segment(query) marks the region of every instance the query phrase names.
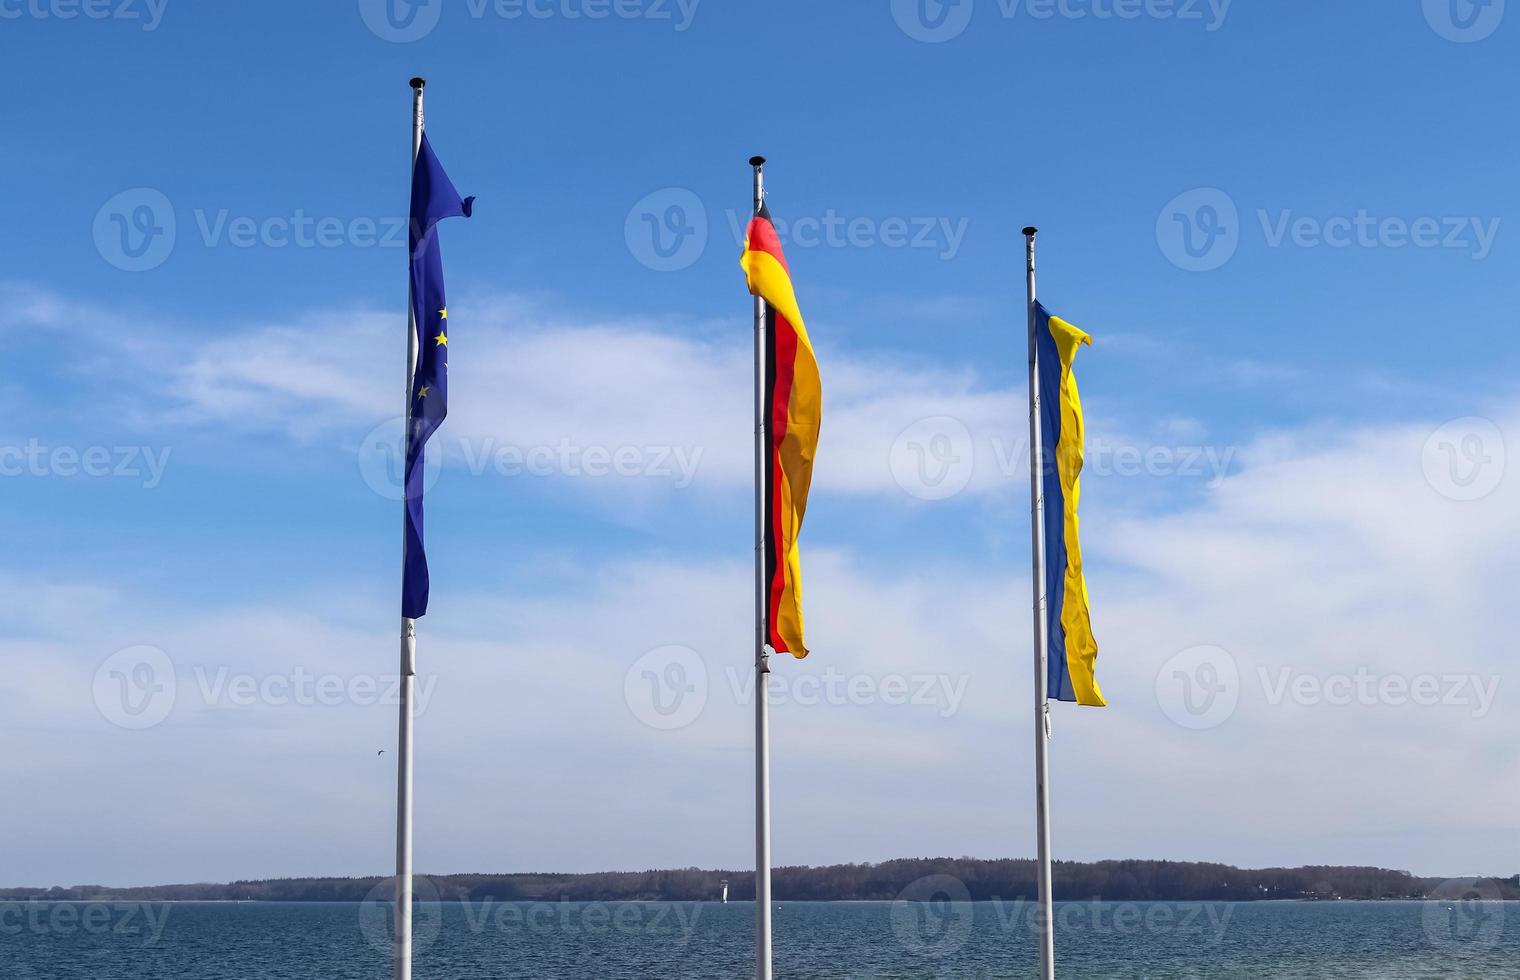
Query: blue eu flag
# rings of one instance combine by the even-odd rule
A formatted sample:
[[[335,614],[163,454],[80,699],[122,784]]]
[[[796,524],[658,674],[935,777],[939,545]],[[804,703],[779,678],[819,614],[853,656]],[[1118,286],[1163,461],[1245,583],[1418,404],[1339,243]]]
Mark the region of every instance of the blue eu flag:
[[[461,198],[446,174],[424,134],[415,164],[410,209],[410,255],[411,295],[419,353],[410,395],[405,474],[405,541],[402,615],[407,618],[423,617],[428,609],[429,575],[425,551],[423,510],[425,445],[447,416],[448,317],[440,249],[435,226],[446,217],[470,216],[474,198]]]

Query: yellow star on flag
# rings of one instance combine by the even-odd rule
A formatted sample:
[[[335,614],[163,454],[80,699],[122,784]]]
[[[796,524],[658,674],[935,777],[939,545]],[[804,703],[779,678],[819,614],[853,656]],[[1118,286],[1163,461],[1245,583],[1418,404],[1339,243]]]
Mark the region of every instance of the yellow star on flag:
[[[434,338],[437,346],[448,346],[448,338],[444,332],[440,331],[439,335]]]
[[[418,399],[426,398],[430,390],[430,386],[422,386],[419,391]]]

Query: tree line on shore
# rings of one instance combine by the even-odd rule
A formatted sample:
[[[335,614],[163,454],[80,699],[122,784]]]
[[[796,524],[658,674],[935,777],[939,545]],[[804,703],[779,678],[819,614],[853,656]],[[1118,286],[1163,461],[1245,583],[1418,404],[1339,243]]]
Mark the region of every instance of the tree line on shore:
[[[1318,866],[1248,870],[1220,864],[1145,860],[1055,863],[1055,898],[1060,901],[1115,901],[1405,900],[1426,898],[1439,890],[1442,897],[1456,897],[1446,879],[1417,877],[1403,871],[1364,867]],[[487,874],[417,876],[418,900],[530,902],[716,901],[726,880],[731,902],[753,901],[754,873],[690,868],[636,872]],[[1036,900],[1035,861],[1023,859],[934,858],[814,867],[781,867],[773,871],[773,892],[777,901],[895,900],[920,879],[942,875],[955,879],[944,897],[978,900]],[[0,888],[0,901],[261,901],[356,902],[382,900],[389,894],[388,878],[297,878],[125,888],[90,885],[44,888]],[[1483,879],[1477,897],[1520,900],[1520,874],[1508,879]]]

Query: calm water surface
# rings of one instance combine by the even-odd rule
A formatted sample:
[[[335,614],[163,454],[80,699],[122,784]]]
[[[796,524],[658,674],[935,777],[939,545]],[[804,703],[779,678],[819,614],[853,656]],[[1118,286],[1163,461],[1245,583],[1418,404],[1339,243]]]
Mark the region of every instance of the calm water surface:
[[[1263,978],[1402,980],[1409,978],[1520,978],[1520,903],[1073,903],[1057,906],[1060,976],[1093,979]],[[126,904],[0,903],[0,980],[386,980],[389,976],[385,906],[348,904]],[[487,902],[418,907],[416,980],[493,980],[499,978],[744,978],[751,972],[753,907],[710,903],[527,904]],[[1032,913],[1028,903],[880,903],[782,903],[775,917],[777,978],[1034,977]]]

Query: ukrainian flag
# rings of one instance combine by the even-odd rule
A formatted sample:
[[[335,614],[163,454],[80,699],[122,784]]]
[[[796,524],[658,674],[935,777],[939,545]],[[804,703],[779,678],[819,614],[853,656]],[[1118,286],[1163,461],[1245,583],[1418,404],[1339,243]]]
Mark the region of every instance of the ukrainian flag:
[[[1057,317],[1036,301],[1035,316],[1041,432],[1042,488],[1044,503],[1044,564],[1048,645],[1047,694],[1050,699],[1090,706],[1106,706],[1094,674],[1098,648],[1092,630],[1078,534],[1078,508],[1084,448],[1084,416],[1072,366],[1078,348],[1092,343],[1090,335]]]

